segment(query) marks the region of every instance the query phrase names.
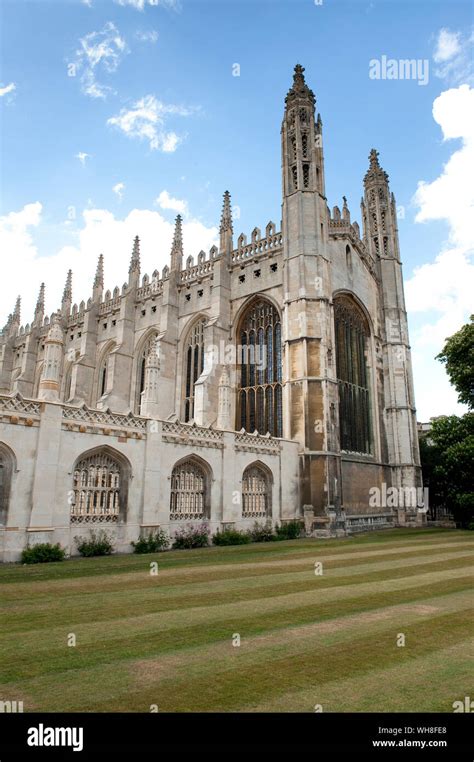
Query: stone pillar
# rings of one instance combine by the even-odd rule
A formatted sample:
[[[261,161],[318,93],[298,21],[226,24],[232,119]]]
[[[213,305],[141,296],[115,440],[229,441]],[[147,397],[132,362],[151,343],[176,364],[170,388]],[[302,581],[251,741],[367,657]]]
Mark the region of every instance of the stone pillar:
[[[155,419],[159,417],[159,398],[158,389],[160,374],[160,363],[157,342],[155,341],[152,346],[148,355],[145,361],[145,368],[144,389],[142,393],[141,415]]]
[[[38,395],[39,399],[51,401],[59,401],[60,382],[60,378],[63,355],[63,347],[64,343],[63,332],[61,326],[61,316],[57,313],[53,318],[45,343],[44,363],[39,386],[39,391]]]
[[[62,409],[60,405],[45,403],[42,410],[39,431],[36,453],[36,459],[31,499],[32,503],[29,532],[49,529],[53,527],[55,514],[61,513],[61,506],[56,505],[56,498],[55,487],[57,480],[58,465],[61,461],[60,457]],[[68,506],[64,506],[64,512],[67,513]],[[43,542],[49,541],[46,537]],[[63,469],[67,471],[67,466]]]
[[[222,372],[218,392],[218,409],[217,428],[227,430],[234,428],[231,424],[231,386],[227,369],[224,365]]]

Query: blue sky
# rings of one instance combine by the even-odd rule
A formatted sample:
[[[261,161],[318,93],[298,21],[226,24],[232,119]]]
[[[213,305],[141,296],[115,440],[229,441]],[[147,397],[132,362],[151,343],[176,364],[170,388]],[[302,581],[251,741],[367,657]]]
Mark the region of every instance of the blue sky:
[[[3,222],[0,324],[11,310],[17,292],[23,293],[23,322],[29,321],[43,271],[48,288],[48,310],[57,306],[69,261],[73,267],[77,301],[86,300],[98,253],[105,253],[108,288],[123,282],[133,233],[141,234],[144,263],[150,271],[167,263],[172,220],[178,211],[185,212],[185,253],[195,255],[215,239],[223,191],[229,189],[240,214],[233,227],[236,234],[281,218],[280,122],[295,62],[303,63],[323,119],[327,197],[331,208],[346,194],[353,217],[360,221],[359,203],[370,147],[378,149],[400,209],[399,228],[413,346],[418,341],[415,376],[418,406],[423,418],[457,409],[442,368],[432,360],[447,334],[459,327],[470,311],[465,289],[472,275],[465,219],[456,209],[443,212],[442,192],[452,199],[456,174],[446,178],[445,164],[473,142],[465,118],[472,101],[468,40],[473,26],[470,2],[416,2],[383,0],[322,0],[240,1],[167,0],[69,0],[2,2],[3,39],[0,77],[2,146],[0,214]],[[415,80],[376,80],[369,78],[369,62],[382,58],[429,60],[429,82],[423,86]],[[433,103],[441,96],[438,123],[433,117]],[[439,387],[426,391],[434,376]],[[460,155],[458,166],[473,154]],[[415,198],[420,181],[426,185]]]

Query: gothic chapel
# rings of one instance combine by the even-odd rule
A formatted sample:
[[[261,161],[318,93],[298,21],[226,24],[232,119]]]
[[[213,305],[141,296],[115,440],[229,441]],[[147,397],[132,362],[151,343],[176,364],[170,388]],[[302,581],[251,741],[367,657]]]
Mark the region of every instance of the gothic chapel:
[[[230,194],[224,193],[219,245],[183,261],[182,222],[177,216],[169,263],[161,272],[141,276],[139,238],[134,241],[127,283],[103,293],[103,257],[99,260],[90,298],[74,305],[69,271],[60,309],[51,316],[44,315],[44,284],[40,290],[33,321],[25,326],[20,324],[20,300],[0,335],[0,559],[14,562],[28,543],[58,542],[72,554],[77,552],[74,539],[101,525],[111,533],[117,550],[128,553],[137,537],[160,527],[172,534],[187,523],[207,522],[213,532],[224,527],[250,528],[256,521],[278,523],[301,518],[309,535],[324,536],[417,522],[421,518],[411,510],[369,505],[369,490],[374,487],[419,487],[421,480],[410,352],[394,198],[376,150],[371,150],[361,204],[362,233],[346,205],[329,209],[326,198],[322,122],[299,64],[286,98],[282,129],[282,219],[280,229],[272,222],[234,240]]]

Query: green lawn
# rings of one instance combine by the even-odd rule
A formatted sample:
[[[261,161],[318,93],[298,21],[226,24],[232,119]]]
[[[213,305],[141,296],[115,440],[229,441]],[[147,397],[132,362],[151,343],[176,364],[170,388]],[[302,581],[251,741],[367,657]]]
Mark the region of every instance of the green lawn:
[[[123,711],[148,712],[153,704],[161,711],[255,711],[312,712],[318,703],[326,711],[452,711],[452,702],[472,695],[473,624],[472,605],[474,533],[449,530],[390,530],[342,540],[304,540],[148,555],[85,559],[35,566],[5,565],[0,568],[0,700],[23,700],[25,711]],[[150,576],[150,561],[159,561],[159,575]],[[323,562],[323,575],[315,575],[315,562]],[[396,646],[399,634],[405,635],[405,647]],[[70,634],[76,636],[76,647],[67,646]],[[240,647],[233,646],[233,635],[240,634]]]

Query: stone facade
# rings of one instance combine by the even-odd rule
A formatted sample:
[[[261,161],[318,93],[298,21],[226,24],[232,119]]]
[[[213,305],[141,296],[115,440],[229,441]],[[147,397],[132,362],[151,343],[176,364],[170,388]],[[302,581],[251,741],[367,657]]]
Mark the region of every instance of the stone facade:
[[[403,488],[421,485],[411,364],[394,198],[375,150],[371,150],[361,206],[362,233],[346,205],[329,209],[325,193],[322,123],[300,65],[286,99],[281,135],[283,193],[281,230],[272,222],[234,240],[230,193],[224,193],[219,245],[183,262],[182,220],[178,215],[168,266],[161,272],[141,276],[139,238],[135,238],[127,282],[104,294],[104,263],[101,255],[89,300],[72,304],[72,276],[68,274],[60,310],[48,318],[44,313],[44,284],[40,291],[32,324],[21,326],[19,299],[0,337],[0,552],[5,560],[15,560],[27,542],[59,541],[74,553],[73,537],[98,524],[110,526],[120,550],[130,550],[130,542],[154,526],[166,527],[171,533],[188,522],[208,520],[214,530],[227,524],[244,527],[259,519],[279,522],[300,516],[309,532],[342,532],[415,521],[414,513],[369,504],[369,490],[383,484]]]

